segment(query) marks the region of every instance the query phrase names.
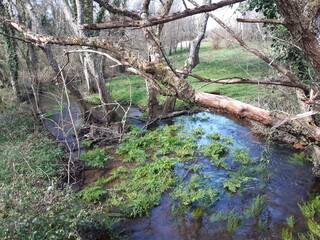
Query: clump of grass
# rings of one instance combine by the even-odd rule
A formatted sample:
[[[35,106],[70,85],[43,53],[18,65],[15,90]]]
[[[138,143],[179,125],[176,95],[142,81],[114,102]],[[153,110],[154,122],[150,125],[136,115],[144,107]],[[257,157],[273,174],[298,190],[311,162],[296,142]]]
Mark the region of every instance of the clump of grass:
[[[83,160],[86,164],[87,165],[93,167],[97,167],[102,168],[107,160],[113,159],[112,158],[112,157],[106,154],[104,150],[105,149],[97,148],[95,149],[84,152],[81,156],[81,160]]]

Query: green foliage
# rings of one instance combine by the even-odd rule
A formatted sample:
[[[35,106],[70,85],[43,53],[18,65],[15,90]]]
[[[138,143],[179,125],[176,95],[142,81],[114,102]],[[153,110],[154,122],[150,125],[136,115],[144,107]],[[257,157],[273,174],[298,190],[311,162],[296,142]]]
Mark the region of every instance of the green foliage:
[[[80,143],[85,147],[91,147],[93,143],[93,141],[91,140],[85,140]]]
[[[188,116],[188,119],[191,121],[205,121],[209,119],[209,116],[205,113],[196,113],[198,114],[193,114]]]
[[[309,219],[308,219],[307,223],[308,227],[309,230],[312,235],[317,238],[320,238],[320,224],[313,220]]]
[[[288,217],[287,216],[286,221],[290,229],[293,229],[296,222],[295,217],[294,219],[294,215],[293,217],[292,215]]]
[[[84,101],[85,101],[94,105],[100,105],[101,103],[101,102],[100,98],[98,94],[90,94],[92,95],[88,95],[84,97]]]
[[[99,184],[94,184],[94,185],[86,187],[77,193],[78,196],[85,201],[90,202],[95,202],[100,200],[107,194],[107,190],[102,186]]]
[[[59,170],[59,164],[62,152],[60,148],[56,147],[53,142],[41,129],[35,127],[32,117],[29,116],[23,112],[16,111],[16,106],[13,106],[5,110],[5,112],[0,112],[0,127],[2,130],[0,137],[0,150],[1,168],[0,181],[9,183],[19,177],[20,174],[25,175],[26,178],[46,179],[54,177]]]
[[[210,188],[203,183],[200,179],[199,175],[195,174],[193,174],[187,183],[180,183],[175,189],[172,194],[173,199],[175,200],[179,200],[179,204],[180,203],[185,206],[191,206],[189,205],[205,207],[211,206],[217,200],[216,196],[217,197],[219,193],[217,190]]]
[[[0,239],[81,239],[106,238],[112,237],[112,228],[117,219],[112,219],[98,211],[92,205],[81,203],[75,196],[74,192],[67,186],[63,186],[59,177],[61,172],[62,158],[62,151],[46,134],[43,130],[34,123],[34,119],[14,105],[0,112],[0,126],[2,133],[0,136],[0,193]],[[21,109],[26,109],[25,104]]]
[[[138,166],[128,169],[126,175],[119,175],[119,172],[123,172],[123,170],[114,172],[114,174],[121,176],[121,181],[116,183],[113,187],[114,191],[109,192],[108,198],[106,200],[106,204],[110,206],[119,207],[121,211],[127,216],[133,216],[131,217],[141,216],[148,213],[150,209],[159,203],[161,198],[161,194],[169,188],[176,180],[173,168],[177,160],[173,158],[163,157],[158,159],[154,158],[154,162],[149,163],[142,166]]]
[[[228,232],[232,233],[241,225],[243,220],[242,216],[238,214],[233,210],[232,210],[227,213],[219,212],[217,212],[210,217],[210,221],[212,222],[219,221],[226,221],[227,225],[226,228]]]
[[[320,226],[319,222],[320,212],[320,195],[316,194],[318,195],[310,196],[309,200],[303,203],[298,205],[303,215],[306,219],[309,232],[305,234],[299,234],[299,239],[319,239],[320,237]]]
[[[235,211],[230,211],[227,217],[227,231],[233,233],[241,223],[241,217],[237,216],[234,212]]]
[[[191,134],[195,136],[197,138],[201,138],[202,136],[202,134],[203,136],[205,132],[203,128],[201,127],[198,127],[191,129]]]
[[[200,151],[204,156],[208,157],[219,166],[224,168],[228,169],[228,166],[226,165],[221,157],[222,155],[228,151],[228,147],[225,145],[217,141],[213,141],[205,145],[203,145],[200,147]]]
[[[84,152],[81,156],[81,160],[83,160],[86,164],[87,165],[93,167],[97,167],[102,168],[107,160],[111,159],[112,157],[107,155],[104,150],[100,148],[98,148]]]
[[[298,204],[301,211],[304,217],[306,217],[308,219],[312,219],[316,213],[314,204],[311,200],[311,202],[307,202],[300,205],[301,204]]]
[[[244,213],[247,218],[251,217],[252,216],[256,216],[256,217],[260,215],[261,211],[262,211],[265,200],[266,197],[263,195],[257,195],[253,200],[251,204],[248,208],[245,209]]]
[[[281,236],[281,240],[293,240],[293,235],[290,229],[286,228],[284,228],[283,230],[282,228]]]
[[[295,153],[290,157],[289,161],[294,164],[298,165],[302,165],[306,162],[309,161],[309,156],[308,156],[303,152],[299,153]]]
[[[234,150],[233,155],[233,161],[236,161],[242,163],[240,164],[248,165],[250,162],[250,158],[249,153],[244,151],[244,150],[238,148]]]
[[[264,1],[258,0],[251,0],[247,2],[246,10],[254,10],[257,12],[261,12],[267,18],[278,18],[279,16],[278,10],[275,2],[273,1],[275,0],[262,0]]]
[[[210,133],[206,136],[209,138],[213,140],[220,140],[221,136],[221,134],[217,132],[212,132],[214,133]]]
[[[226,174],[230,176],[228,177],[230,178],[224,179],[223,184],[223,188],[224,188],[232,193],[236,193],[239,189],[240,190],[244,183],[254,180],[256,180],[256,178],[250,177],[243,174],[239,172],[229,172]]]

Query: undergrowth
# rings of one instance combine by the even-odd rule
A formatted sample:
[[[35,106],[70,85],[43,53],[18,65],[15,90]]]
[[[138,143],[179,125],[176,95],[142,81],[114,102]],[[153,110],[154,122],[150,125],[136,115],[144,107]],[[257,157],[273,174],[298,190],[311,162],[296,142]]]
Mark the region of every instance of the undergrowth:
[[[29,105],[22,104],[20,107],[16,105],[9,105],[1,110],[0,115],[0,127],[1,131],[0,138],[0,226],[0,239],[88,239],[100,237],[107,237],[113,235],[112,230],[115,220],[102,213],[90,204],[84,204],[77,198],[72,190],[67,186],[63,186],[61,179],[63,158],[62,151],[48,135],[43,130],[35,120],[28,112]]]

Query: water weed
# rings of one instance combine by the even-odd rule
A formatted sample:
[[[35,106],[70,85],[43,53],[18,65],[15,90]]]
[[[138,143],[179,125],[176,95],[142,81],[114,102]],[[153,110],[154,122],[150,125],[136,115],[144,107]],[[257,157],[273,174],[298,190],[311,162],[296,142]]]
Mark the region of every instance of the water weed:
[[[293,229],[296,222],[295,217],[294,219],[294,215],[293,217],[292,215],[288,217],[287,216],[286,221],[290,229]]]
[[[119,207],[120,211],[126,215],[134,217],[148,214],[151,208],[158,204],[161,198],[161,194],[165,191],[176,181],[176,177],[174,173],[173,168],[177,161],[176,159],[167,157],[155,158],[153,162],[141,166],[138,165],[129,169],[128,170],[125,178],[120,178],[121,181],[114,184],[112,193],[110,191],[108,197],[106,200],[106,204],[110,206]],[[115,174],[124,171],[115,171]]]
[[[281,240],[293,240],[293,235],[290,229],[286,228],[284,228],[283,230],[282,228],[281,235]]]
[[[302,165],[307,162],[310,161],[310,157],[308,156],[303,152],[299,153],[295,153],[289,158],[289,162],[290,162],[297,165]]]
[[[257,195],[257,196],[253,198],[251,205],[247,208],[245,209],[244,213],[247,219],[248,218],[254,216],[256,217],[259,216],[263,208],[265,201],[266,198],[265,195]]]

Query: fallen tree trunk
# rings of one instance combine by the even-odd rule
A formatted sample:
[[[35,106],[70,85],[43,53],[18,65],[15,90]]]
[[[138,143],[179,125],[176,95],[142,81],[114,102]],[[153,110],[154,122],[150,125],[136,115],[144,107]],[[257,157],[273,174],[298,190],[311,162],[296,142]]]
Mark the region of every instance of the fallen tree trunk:
[[[278,125],[277,129],[291,133],[299,139],[301,137],[306,140],[310,142],[315,142],[320,141],[320,128],[311,121],[306,121],[302,118],[298,119],[292,118],[284,113],[266,110],[240,101],[223,96],[205,93],[199,91],[195,91],[194,104],[200,105],[204,107],[217,109],[243,117],[263,124],[270,127]]]

